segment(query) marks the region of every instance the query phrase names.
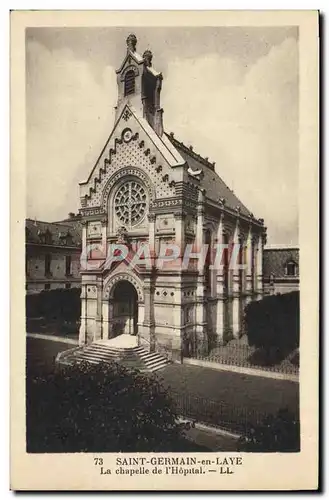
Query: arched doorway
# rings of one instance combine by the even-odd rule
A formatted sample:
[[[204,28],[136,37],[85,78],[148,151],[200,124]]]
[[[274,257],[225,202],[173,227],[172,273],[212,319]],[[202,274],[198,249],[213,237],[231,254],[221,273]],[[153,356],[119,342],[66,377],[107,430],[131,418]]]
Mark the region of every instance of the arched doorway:
[[[124,280],[119,282],[115,287],[113,293],[113,300],[112,304],[113,308],[112,324],[110,326],[111,331],[110,333],[110,337],[115,337],[122,334],[137,335],[138,311],[138,296],[135,287],[128,281]]]

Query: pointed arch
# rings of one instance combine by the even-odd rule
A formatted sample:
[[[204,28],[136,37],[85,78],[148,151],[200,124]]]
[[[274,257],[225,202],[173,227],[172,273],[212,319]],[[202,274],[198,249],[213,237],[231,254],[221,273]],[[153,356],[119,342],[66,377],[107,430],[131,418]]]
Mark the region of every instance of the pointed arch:
[[[144,296],[143,285],[141,281],[137,276],[127,272],[120,272],[110,276],[104,283],[103,288],[103,299],[107,301],[108,299],[113,298],[114,288],[115,290],[115,285],[121,281],[128,281],[133,285],[136,290],[139,302],[144,302]]]

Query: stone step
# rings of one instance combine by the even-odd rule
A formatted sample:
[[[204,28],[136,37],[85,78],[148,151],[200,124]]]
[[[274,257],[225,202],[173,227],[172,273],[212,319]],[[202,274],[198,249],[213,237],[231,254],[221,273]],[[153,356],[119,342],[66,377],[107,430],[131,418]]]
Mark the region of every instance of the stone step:
[[[108,346],[103,346],[99,344],[95,344],[93,343],[83,349],[90,349],[90,348],[101,351],[111,353],[120,353],[118,354],[125,353],[134,352],[134,348],[124,349],[117,348]]]
[[[139,346],[125,347],[121,347],[104,343],[98,342],[94,342],[91,344],[90,345],[107,350],[113,350],[122,352],[126,352],[133,351],[137,349],[141,349],[143,347]]]
[[[162,369],[163,368],[165,368],[168,364],[169,363],[165,363],[162,365],[158,365],[154,367],[151,367],[146,370],[145,371],[145,372],[152,373]]]
[[[96,342],[84,347],[65,357],[65,363],[79,363],[86,361],[92,364],[115,361],[121,363],[127,367],[138,369],[143,372],[153,372],[159,369],[163,368],[169,364],[168,359],[156,351],[151,353],[141,346],[136,346],[127,348],[113,347],[100,342]]]
[[[158,356],[162,357],[163,356],[159,355],[160,354],[156,352],[150,353],[149,353],[146,351],[143,352],[139,354],[142,359],[150,359],[154,357],[160,357]]]
[[[92,362],[93,361],[98,362],[96,363],[109,361],[109,358],[104,358],[100,356],[92,355],[87,355],[83,353],[81,353],[74,356],[74,359],[79,359]]]
[[[99,360],[87,359],[81,356],[75,356],[73,361],[78,363],[83,361],[87,361],[92,364],[99,364]]]
[[[164,365],[168,364],[168,362],[167,360],[159,359],[155,359],[157,360],[148,361],[150,362],[145,362],[145,364],[148,368],[152,368],[159,365],[159,364]]]
[[[86,353],[86,354],[90,353],[93,354],[97,354],[97,353],[101,354],[105,356],[113,356],[115,357],[119,355],[119,353],[116,353],[107,351],[100,349],[96,349],[92,347],[87,347],[89,348],[82,348],[82,352]]]

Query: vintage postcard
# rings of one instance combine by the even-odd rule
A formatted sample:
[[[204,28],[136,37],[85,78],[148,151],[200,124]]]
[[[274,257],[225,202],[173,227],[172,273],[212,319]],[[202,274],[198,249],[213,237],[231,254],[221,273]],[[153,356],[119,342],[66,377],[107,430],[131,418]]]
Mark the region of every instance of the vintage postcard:
[[[37,11],[11,12],[11,488],[15,490],[313,490],[318,488],[318,342],[319,338],[318,241],[319,112],[318,105],[318,15],[316,11],[199,12]]]

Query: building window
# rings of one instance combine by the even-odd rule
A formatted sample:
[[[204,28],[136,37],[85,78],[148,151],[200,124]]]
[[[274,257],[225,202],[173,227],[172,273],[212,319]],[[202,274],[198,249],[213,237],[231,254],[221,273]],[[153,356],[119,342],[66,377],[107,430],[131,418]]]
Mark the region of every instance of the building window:
[[[229,238],[226,232],[223,236],[224,251],[223,252],[223,260],[222,264],[223,266],[224,284],[225,292],[228,293],[229,285],[229,247],[228,249],[229,242]]]
[[[51,286],[49,283],[47,283],[44,285],[44,289],[46,290],[50,290]]]
[[[126,96],[134,93],[135,91],[135,74],[133,70],[128,70],[125,76],[124,83],[124,95]]]
[[[206,290],[211,293],[211,271],[210,267],[211,263],[211,231],[207,229],[205,236],[205,244],[208,245],[206,258],[205,261],[205,282]]]
[[[70,283],[66,283],[65,286],[66,289],[70,289],[71,288],[71,284]]]
[[[70,255],[65,257],[65,275],[67,276],[71,276],[71,268],[72,260]]]
[[[238,271],[239,273],[239,287],[240,291],[243,291],[244,285],[244,276],[242,267],[245,263],[246,262],[245,255],[245,247],[244,242],[240,237],[239,239],[239,246],[238,263],[240,267]]]
[[[130,227],[134,226],[143,220],[146,214],[147,202],[147,197],[145,189],[138,181],[130,180],[121,185],[117,191],[114,200],[114,209],[120,224]]]
[[[73,244],[73,239],[71,234],[68,230],[68,232],[64,234],[65,233],[59,233],[59,238],[62,245],[67,246],[72,246]]]
[[[50,276],[51,274],[51,254],[46,254],[45,257],[45,276]]]
[[[286,275],[289,276],[296,276],[297,274],[297,266],[295,262],[291,261],[286,264]]]
[[[187,306],[185,309],[185,324],[189,324],[193,322],[194,320],[194,311],[193,306]]]
[[[38,231],[38,235],[40,240],[40,243],[44,244],[48,244],[48,245],[52,244],[52,234],[49,230],[48,227],[45,232]]]
[[[52,235],[48,228],[45,233],[45,243],[48,244],[52,244]]]

